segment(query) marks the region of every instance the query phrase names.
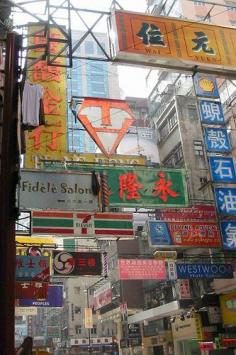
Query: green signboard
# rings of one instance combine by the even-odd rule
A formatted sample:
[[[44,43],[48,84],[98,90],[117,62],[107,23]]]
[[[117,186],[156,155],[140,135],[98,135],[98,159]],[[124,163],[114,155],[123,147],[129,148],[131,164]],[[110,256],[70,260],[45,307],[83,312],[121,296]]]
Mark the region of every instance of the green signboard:
[[[154,208],[159,207],[177,207],[186,206],[188,202],[186,185],[184,171],[179,169],[165,169],[143,168],[126,168],[115,168],[106,170],[109,193],[109,200],[110,206],[131,207],[150,207]]]

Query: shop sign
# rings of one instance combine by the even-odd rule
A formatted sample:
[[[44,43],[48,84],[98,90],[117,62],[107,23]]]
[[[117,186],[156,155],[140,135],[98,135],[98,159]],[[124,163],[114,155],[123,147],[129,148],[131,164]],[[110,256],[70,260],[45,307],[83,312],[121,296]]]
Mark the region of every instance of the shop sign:
[[[121,281],[122,280],[132,280],[153,279],[166,280],[166,272],[165,263],[163,260],[143,259],[118,259],[118,268]]]
[[[109,99],[93,98],[87,98],[83,100],[78,112],[77,117],[91,137],[93,139],[104,155],[108,157],[115,153],[116,149],[124,136],[134,121],[135,118],[129,106],[125,101]]]
[[[205,75],[198,73],[196,73],[193,77],[193,82],[196,96],[199,97],[204,97],[211,98],[215,99],[220,98],[217,82],[216,77],[210,75]]]
[[[48,290],[48,294],[47,298],[43,300],[41,299],[36,299],[38,300],[32,299],[22,299],[18,300],[18,302],[19,306],[30,307],[63,307],[63,285],[49,285]]]
[[[85,318],[84,320],[85,324],[85,328],[88,329],[94,328],[93,327],[93,323],[92,308],[85,308],[84,313],[85,311]]]
[[[53,251],[53,266],[54,276],[58,276],[65,277],[83,275],[94,275],[94,276],[102,274],[102,266],[101,253],[97,252],[75,252],[57,251]]]
[[[35,61],[35,64],[32,65],[27,73],[27,79],[33,84],[39,84],[44,88],[43,105],[43,110],[47,124],[39,126],[31,130],[26,133],[26,152],[24,162],[24,167],[29,168],[35,168],[34,156],[39,155],[47,156],[50,159],[67,150],[66,134],[67,130],[67,103],[65,99],[66,95],[66,73],[63,66],[64,66],[66,59],[64,58],[57,58],[56,63],[57,61],[58,66],[49,66],[45,60]],[[39,58],[40,51],[45,51],[46,47],[47,39],[45,36],[45,31],[44,26],[36,25],[30,25],[28,35],[29,45],[34,47],[28,51],[28,56],[32,58]],[[63,47],[63,43],[59,41],[64,38],[62,32],[57,28],[52,27],[50,30],[50,53],[58,53]],[[45,48],[34,48],[39,44],[44,44]],[[57,39],[53,43],[53,38]]]
[[[141,337],[140,327],[139,323],[130,323],[132,324],[128,324],[128,337],[131,338],[137,338]]]
[[[211,157],[208,157],[213,182],[220,183],[232,183],[236,182],[236,176],[233,159],[232,157],[231,157],[209,156]]]
[[[129,321],[128,320],[128,312],[127,303],[121,303],[120,306],[121,320],[125,322]]]
[[[216,205],[219,214],[228,215],[236,215],[236,188],[230,188],[218,187],[214,189]]]
[[[210,342],[212,341],[208,342],[199,342],[199,346],[200,350],[206,351],[207,350],[213,350],[214,348],[214,342]]]
[[[228,325],[235,325],[236,323],[236,292],[231,292],[227,294],[225,294],[220,296],[220,306],[222,315],[223,323],[225,326]]]
[[[16,282],[15,293],[15,298],[18,299],[44,299],[47,297],[48,291],[48,286],[49,284],[45,282]]]
[[[230,138],[228,134],[227,129],[223,128],[215,128],[211,127],[213,128],[204,128],[204,131],[205,143],[207,151],[211,152],[224,153],[228,153],[232,151],[232,148]]]
[[[32,211],[32,234],[50,234],[64,236],[75,236],[80,238],[95,237],[98,239],[117,239],[118,237],[121,239],[130,239],[134,238],[133,221],[133,215],[126,213],[106,213],[108,212],[100,213],[82,212],[54,211]]]
[[[15,316],[26,316],[37,315],[37,307],[22,307],[19,306],[15,307]],[[25,336],[27,335],[26,333]]]
[[[173,339],[187,338],[194,339],[199,339],[197,335],[196,323],[196,319],[194,318],[186,318],[182,320],[177,316],[175,319],[175,320],[176,321],[171,324],[172,328]]]
[[[236,250],[236,221],[234,220],[226,220],[221,222],[220,221],[221,232],[222,236],[223,248],[227,250]]]
[[[150,235],[150,242],[152,246],[161,246],[170,245],[192,247],[192,246],[207,247],[221,247],[221,241],[218,226],[215,222],[193,222],[189,223],[185,222],[167,222],[167,223],[160,221],[149,221]]]
[[[236,65],[236,50],[235,43],[236,29],[202,23],[186,21],[187,20],[165,17],[158,17],[150,15],[127,12],[119,10],[114,12],[110,19],[110,39],[112,43],[113,53],[113,58],[118,61],[135,62],[144,65],[149,62],[156,66],[165,66],[165,68],[175,67],[179,70],[186,70],[186,68],[193,68],[196,66],[199,68],[219,70],[224,73],[229,69],[233,69]]]
[[[188,202],[186,184],[184,171],[180,169],[162,169],[164,170],[148,168],[146,169],[138,168],[116,168],[112,169],[107,169],[106,172],[108,181],[109,199],[110,206],[135,207],[153,207],[164,206],[168,207],[185,206]]]
[[[176,266],[177,278],[183,279],[198,278],[223,278],[221,279],[228,278],[233,278],[233,274],[232,265],[230,264],[210,264],[204,263],[200,264],[190,263],[192,264],[177,263]]]
[[[100,287],[94,291],[93,300],[93,306],[94,310],[97,310],[111,303],[112,301],[112,291],[110,282],[109,282],[104,285]]]
[[[155,213],[156,213],[156,219],[158,220],[162,220],[167,222],[176,221],[187,221],[187,222],[199,220],[211,220],[215,221],[216,220],[216,216],[215,207],[212,205],[198,204],[200,205],[195,205],[190,207],[180,208],[158,208]]]
[[[49,257],[41,256],[27,256],[17,255],[16,258],[16,281],[30,281],[49,282],[50,276],[49,261]]]
[[[202,100],[198,100],[200,115],[201,122],[204,124],[221,125],[225,123],[224,117],[223,110],[221,103],[217,101]]]
[[[175,251],[158,251],[160,250],[156,251],[155,250],[154,255],[153,253],[155,259],[160,260],[173,260],[177,258],[177,252]]]
[[[177,280],[178,289],[179,293],[179,299],[191,299],[191,292],[190,288],[189,281],[188,279],[180,279],[182,280]]]
[[[27,171],[25,170],[21,172],[20,191],[20,206],[24,208],[33,209],[42,209],[79,210],[94,211],[98,210],[98,197],[92,193],[92,173],[61,173],[55,172],[33,171]]]

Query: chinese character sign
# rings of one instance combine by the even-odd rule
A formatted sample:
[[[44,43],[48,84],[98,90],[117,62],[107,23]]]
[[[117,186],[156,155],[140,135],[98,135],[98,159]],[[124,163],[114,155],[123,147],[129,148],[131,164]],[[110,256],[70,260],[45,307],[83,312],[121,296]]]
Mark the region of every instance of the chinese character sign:
[[[205,128],[204,132],[205,136],[205,140],[207,151],[220,153],[231,152],[232,148],[231,146],[231,142],[227,132],[227,129],[219,128]]]
[[[50,277],[49,262],[49,257],[41,256],[23,256],[17,255],[16,258],[16,280],[19,281],[41,281],[48,282]]]
[[[209,160],[210,168],[213,181],[215,182],[224,183],[231,183],[236,182],[236,177],[234,165],[232,157],[211,156],[210,155]]]
[[[184,172],[179,169],[174,170],[142,169],[136,169],[128,168],[124,169],[120,168],[114,168],[106,171],[108,178],[109,194],[110,206],[144,206],[148,207],[167,206],[183,206],[187,204],[187,199],[185,177]]]
[[[199,105],[200,115],[202,123],[211,124],[216,124],[214,125],[220,124],[224,124],[224,116],[221,103],[220,102],[203,100],[199,100],[198,103]]]
[[[226,220],[228,221],[223,221],[220,223],[222,236],[223,248],[229,250],[236,250],[236,220]]]
[[[232,68],[236,65],[236,48],[231,44],[235,43],[236,33],[235,29],[200,23],[195,23],[184,20],[147,15],[121,11],[116,11],[111,17],[111,31],[116,34],[115,38],[111,36],[111,40],[114,46],[114,58],[121,59],[150,62],[151,61],[158,65],[162,63],[165,58],[167,67],[175,65],[179,68],[196,66],[221,69],[226,66],[225,70]]]
[[[225,215],[236,215],[236,188],[228,188],[220,187],[214,189],[215,195],[216,204],[218,212],[219,213]]]
[[[119,259],[118,264],[119,275],[121,280],[135,280],[150,279],[154,279],[165,280],[167,276],[166,273],[165,261],[161,260],[145,259]]]

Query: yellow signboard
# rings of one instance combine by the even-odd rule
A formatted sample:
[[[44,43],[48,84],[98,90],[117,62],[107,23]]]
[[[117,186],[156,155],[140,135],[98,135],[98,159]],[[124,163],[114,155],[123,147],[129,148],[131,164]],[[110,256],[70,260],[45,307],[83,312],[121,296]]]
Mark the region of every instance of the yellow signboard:
[[[44,91],[43,98],[43,109],[45,117],[45,124],[26,132],[26,152],[24,164],[28,168],[33,168],[33,157],[39,155],[50,157],[66,151],[67,149],[66,139],[67,135],[67,109],[66,76],[65,68],[61,67],[47,65],[47,61],[41,60],[30,67],[27,73],[27,78],[31,84],[38,84],[42,86]],[[42,27],[32,25],[29,29],[29,45],[45,44],[46,39],[43,36]],[[28,56],[34,58],[40,57],[43,48],[37,48],[29,51]],[[62,45],[60,42],[52,42],[50,46],[50,53],[58,52]],[[60,38],[62,35],[58,29],[52,28],[49,35],[53,38]],[[60,65],[66,59],[58,58],[57,60]]]
[[[236,291],[223,295],[220,296],[220,304],[223,322],[224,325],[236,325]]]
[[[176,19],[174,18],[158,17],[119,10],[115,12],[111,19],[111,29],[115,32],[117,37],[113,40],[114,50],[114,59],[129,61],[136,61],[142,63],[149,62],[164,67],[184,69],[189,68],[194,68],[196,65],[201,68],[218,70],[227,69],[232,71],[236,69],[236,29]]]
[[[89,329],[93,328],[93,321],[92,312],[92,308],[85,308],[85,328],[87,329],[91,328]]]

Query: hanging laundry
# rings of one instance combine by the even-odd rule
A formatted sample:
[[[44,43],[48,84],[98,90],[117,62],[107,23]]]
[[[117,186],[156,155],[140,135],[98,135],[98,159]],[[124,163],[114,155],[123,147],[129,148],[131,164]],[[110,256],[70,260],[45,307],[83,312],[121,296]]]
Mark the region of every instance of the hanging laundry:
[[[33,84],[26,80],[24,87],[23,93],[22,104],[22,120],[23,124],[29,126],[33,127],[37,127],[41,124],[42,106],[43,88],[41,85],[37,84]]]

